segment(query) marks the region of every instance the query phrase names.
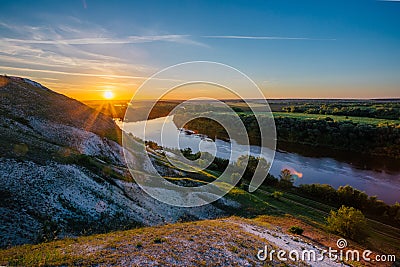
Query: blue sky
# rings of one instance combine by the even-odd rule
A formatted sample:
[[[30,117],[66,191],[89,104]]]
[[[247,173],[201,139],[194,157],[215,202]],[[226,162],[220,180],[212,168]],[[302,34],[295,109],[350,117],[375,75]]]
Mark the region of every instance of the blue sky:
[[[2,11],[0,17],[0,72],[33,78],[57,91],[79,99],[93,99],[101,97],[102,91],[113,90],[117,98],[130,98],[134,91],[147,77],[168,66],[188,61],[199,60],[215,61],[230,65],[244,72],[256,82],[267,97],[276,98],[355,98],[400,97],[400,2],[394,1],[188,1],[75,1],[2,1]]]

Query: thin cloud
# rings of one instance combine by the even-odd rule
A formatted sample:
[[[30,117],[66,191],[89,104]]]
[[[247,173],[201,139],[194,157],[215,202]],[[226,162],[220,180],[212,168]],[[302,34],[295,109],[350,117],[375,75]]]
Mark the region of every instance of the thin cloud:
[[[96,25],[76,27],[72,25],[61,25],[53,27],[15,25],[0,21],[0,33],[3,29],[2,38],[0,36],[0,65],[2,69],[10,71],[20,71],[34,73],[41,73],[42,78],[51,78],[49,74],[99,77],[117,79],[146,79],[147,75],[154,72],[157,68],[141,64],[134,59],[142,57],[146,52],[143,48],[129,49],[129,56],[123,56],[115,46],[121,44],[127,44],[162,41],[189,44],[196,44],[183,35],[167,35],[133,36],[118,38],[110,37],[114,34]],[[102,74],[97,76],[90,73],[111,73],[121,74],[134,73],[138,76]],[[111,47],[107,51],[100,47],[98,49],[89,46],[97,44]],[[89,45],[88,48],[80,45]]]
[[[127,79],[135,79],[135,80],[139,79],[144,80],[149,78],[150,77],[142,76],[133,76],[125,75],[103,74],[92,74],[90,73],[72,72],[59,71],[51,70],[36,69],[24,68],[14,67],[0,66],[0,69],[7,70],[17,71],[36,72],[42,73],[57,74],[76,76],[95,77],[106,78]],[[172,79],[161,79],[161,78],[157,80],[177,81],[181,81],[182,80]],[[152,79],[156,79],[158,78],[154,78]]]
[[[193,40],[190,35],[180,34],[170,34],[138,35],[134,35],[121,37],[113,36],[112,32],[104,28],[97,25],[87,25],[81,22],[77,25],[60,24],[55,27],[45,26],[13,25],[6,22],[0,21],[0,27],[20,36],[22,38],[7,38],[5,37],[0,39],[0,40],[13,43],[24,44],[41,44],[58,45],[62,44],[67,45],[94,45],[130,44],[143,43],[163,41],[207,47],[206,44]]]
[[[57,25],[51,24],[39,25],[21,25],[0,21],[0,71],[11,75],[29,77],[45,84],[58,91],[70,93],[71,91],[86,92],[102,84],[113,84],[122,91],[130,90],[151,76],[159,68],[147,64],[145,60],[151,53],[145,45],[136,45],[134,44],[169,43],[185,46],[209,47],[198,40],[194,36],[181,34],[170,34],[148,31],[144,34],[131,32],[129,36],[123,35],[116,35],[116,32],[97,25],[78,20],[73,17]],[[176,79],[156,79],[164,81],[181,81]]]
[[[206,47],[208,46],[192,39],[190,35],[168,34],[161,34],[135,35],[119,37],[115,37],[113,32],[99,26],[80,22],[78,26],[73,23],[66,23],[55,26],[31,26],[10,24],[0,21],[0,33],[3,29],[2,37],[0,37],[0,65],[12,68],[18,67],[22,69],[28,69],[46,74],[51,74],[66,75],[74,75],[71,73],[83,73],[83,75],[93,73],[110,73],[127,74],[134,73],[139,76],[147,78],[147,75],[155,72],[157,68],[139,63],[148,52],[145,47],[139,47],[129,48],[128,53],[120,53],[119,45],[159,42],[170,42],[180,44]],[[98,77],[124,78],[131,75],[118,75],[121,77],[106,75],[102,75]],[[50,69],[46,72],[42,69]]]
[[[33,39],[23,39],[3,38],[2,40],[7,42],[27,44],[43,44],[58,45],[60,44],[73,45],[108,44],[130,44],[150,42],[160,41],[164,41],[182,43],[187,43],[192,44],[203,45],[203,44],[190,40],[186,39],[189,35],[155,35],[153,36],[129,36],[125,38],[102,38],[104,37],[96,38],[88,38],[66,39],[39,39],[41,40]]]
[[[307,40],[326,41],[335,41],[336,39],[315,38],[301,37],[292,37],[272,36],[251,36],[233,35],[213,35],[209,36],[201,36],[204,38],[223,39],[239,39],[258,40]]]

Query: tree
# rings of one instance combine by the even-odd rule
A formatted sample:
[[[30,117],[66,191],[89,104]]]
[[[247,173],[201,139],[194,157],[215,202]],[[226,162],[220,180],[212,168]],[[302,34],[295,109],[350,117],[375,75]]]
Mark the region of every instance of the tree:
[[[330,231],[341,236],[352,239],[352,240],[361,241],[365,240],[368,235],[368,227],[366,219],[362,212],[352,207],[347,207],[343,205],[338,211],[331,211],[329,216],[327,219],[327,226]]]
[[[264,180],[263,184],[265,185],[272,186],[276,186],[278,184],[279,180],[269,173],[268,173],[265,180]]]
[[[292,188],[294,181],[293,175],[292,175],[290,170],[288,169],[283,169],[280,174],[279,176],[280,180],[280,186],[283,188]]]
[[[250,180],[252,179],[258,165],[260,165],[260,168],[266,170],[268,169],[270,165],[264,158],[260,157],[256,157],[252,156],[243,155],[238,158],[238,159],[236,163],[238,169],[244,169],[245,167],[245,171],[242,177],[246,180]],[[247,159],[247,164],[246,162]]]
[[[154,150],[158,150],[163,148],[156,143],[157,142],[151,141],[147,141],[145,142],[146,146],[147,146],[151,149]]]
[[[340,186],[337,191],[339,199],[339,201],[345,205],[349,206],[353,203],[354,199],[353,197],[354,193],[354,189],[351,186],[347,185],[345,186]]]
[[[250,180],[253,176],[254,173],[257,166],[258,160],[253,156],[252,156],[243,155],[238,158],[237,163],[239,169],[244,169],[245,167],[245,172],[244,172],[242,177],[246,180]],[[247,164],[246,162],[247,160]]]
[[[298,187],[299,192],[300,192],[306,195],[307,197],[315,199],[319,201],[324,201],[331,204],[336,205],[338,202],[338,198],[336,189],[335,189],[331,186],[327,184],[303,184]]]
[[[196,160],[201,157],[201,153],[200,151],[196,153],[193,153],[191,149],[191,148],[188,147],[184,149],[181,149],[182,155],[189,160],[193,160],[192,161]]]
[[[283,193],[279,191],[275,191],[272,193],[272,197],[278,200],[280,200],[280,199],[283,195]]]
[[[388,211],[389,216],[399,223],[400,223],[400,203],[397,202],[391,206],[390,207]]]

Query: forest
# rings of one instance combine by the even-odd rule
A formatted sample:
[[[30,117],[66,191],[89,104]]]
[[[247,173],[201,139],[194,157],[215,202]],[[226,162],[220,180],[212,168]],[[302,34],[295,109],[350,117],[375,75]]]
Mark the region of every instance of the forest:
[[[297,113],[316,114],[333,115],[348,116],[363,117],[396,120],[400,120],[400,103],[392,102],[385,102],[381,103],[374,101],[376,102],[350,102],[328,103],[307,103],[301,104],[299,103],[288,106],[282,108],[283,111],[288,112]]]
[[[278,143],[278,149],[282,143],[300,144],[315,147],[321,147],[336,150],[357,152],[364,154],[394,158],[400,158],[400,124],[398,120],[387,121],[376,118],[358,117],[360,119],[347,118],[343,116],[332,115],[327,115],[309,116],[304,113],[296,113],[274,112],[273,111]],[[217,138],[225,140],[229,140],[229,136],[222,126],[216,122],[206,118],[207,114],[205,112],[203,117],[199,113],[200,118],[188,122],[184,127],[207,135],[212,138]],[[260,133],[257,118],[254,114],[242,108],[234,107],[236,112],[244,124],[248,133],[250,145],[260,145]],[[194,112],[197,112],[194,106],[192,111],[177,112],[173,118],[177,125]],[[220,113],[221,119],[228,121],[233,119],[234,114]],[[270,114],[258,115],[258,119],[267,120],[261,124],[267,126]],[[398,105],[392,103],[391,106]],[[232,127],[238,127],[231,124]]]

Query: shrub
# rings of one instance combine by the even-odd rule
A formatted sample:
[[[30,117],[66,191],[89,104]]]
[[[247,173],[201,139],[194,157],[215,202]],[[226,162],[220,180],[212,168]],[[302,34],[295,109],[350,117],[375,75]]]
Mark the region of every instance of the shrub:
[[[289,232],[293,234],[302,235],[304,231],[301,227],[295,226],[293,226],[289,228],[288,231]]]
[[[158,150],[163,148],[156,143],[157,142],[149,141],[145,141],[146,147],[147,145],[150,149],[154,150]]]
[[[368,235],[368,229],[367,222],[365,217],[361,211],[351,207],[342,206],[338,211],[331,211],[329,216],[327,219],[327,225],[329,230],[334,233],[353,240],[360,241],[365,240]]]
[[[280,200],[280,199],[283,195],[283,193],[279,191],[274,191],[272,194],[273,198],[276,198],[274,199]]]
[[[303,184],[298,187],[298,191],[307,197],[310,198],[316,199],[318,201],[324,201],[330,204],[337,205],[339,201],[338,200],[338,194],[335,188],[327,184]]]
[[[279,180],[275,177],[272,175],[268,173],[265,180],[264,180],[263,184],[269,186],[274,186],[274,187],[278,184]]]
[[[261,157],[258,157],[243,155],[238,158],[238,159],[235,164],[237,169],[237,170],[241,170],[245,167],[245,171],[242,176],[244,180],[250,181],[252,179],[255,172],[257,168],[260,168],[260,170],[268,170],[270,166],[270,163],[265,160],[265,159]]]
[[[279,183],[280,187],[288,189],[293,187],[294,179],[292,174],[290,170],[288,169],[283,169],[279,175],[280,181]]]

